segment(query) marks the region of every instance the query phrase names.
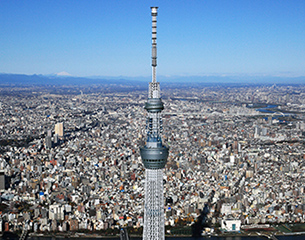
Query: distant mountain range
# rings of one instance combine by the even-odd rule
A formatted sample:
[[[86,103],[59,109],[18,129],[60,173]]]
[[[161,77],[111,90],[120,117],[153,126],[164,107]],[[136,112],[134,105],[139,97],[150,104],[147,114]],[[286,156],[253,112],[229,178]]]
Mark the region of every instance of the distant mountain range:
[[[150,77],[95,77],[77,77],[69,76],[47,75],[43,75],[7,74],[0,74],[0,85],[110,85],[114,84],[131,86],[135,85],[140,86],[146,86],[148,81],[150,81]],[[262,77],[254,76],[244,76],[240,77],[234,76],[173,76],[169,77],[163,76],[158,76],[158,81],[162,82],[165,85],[188,85],[186,86],[195,85],[245,85],[278,84],[305,84],[305,76],[299,77],[282,77],[266,76]]]
[[[115,79],[93,78],[80,77],[48,75],[50,76],[43,75],[39,75],[33,74],[35,75],[15,74],[0,74],[0,85],[89,85],[98,84],[102,85],[109,84],[121,84],[126,85],[143,84],[143,82],[129,80],[121,79]]]

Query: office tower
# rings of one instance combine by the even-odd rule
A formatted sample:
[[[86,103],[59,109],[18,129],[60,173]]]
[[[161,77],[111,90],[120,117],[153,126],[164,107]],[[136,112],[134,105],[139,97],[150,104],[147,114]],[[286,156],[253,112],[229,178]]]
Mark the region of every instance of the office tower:
[[[54,143],[55,145],[58,144],[58,138],[59,138],[58,134],[55,134],[54,137]]]
[[[140,153],[145,169],[145,193],[144,216],[143,240],[164,240],[164,213],[163,180],[163,169],[166,163],[168,155],[168,148],[163,145],[161,140],[162,124],[161,112],[164,108],[163,103],[160,97],[160,88],[159,84],[156,80],[157,52],[157,40],[156,36],[157,34],[156,30],[157,18],[157,7],[151,7],[152,23],[152,82],[149,83],[149,88],[148,99],[145,104],[145,108],[148,113],[146,129],[147,127],[147,134],[146,145],[140,148]]]
[[[63,123],[61,122],[62,123],[57,123],[55,126],[55,135],[56,133],[59,137],[63,137],[64,136],[64,132]]]
[[[0,190],[5,190],[5,171],[4,170],[0,170]]]
[[[47,130],[47,136],[45,138],[45,148],[47,149],[51,149],[52,147],[52,138],[51,140],[52,136],[52,132],[51,130]]]

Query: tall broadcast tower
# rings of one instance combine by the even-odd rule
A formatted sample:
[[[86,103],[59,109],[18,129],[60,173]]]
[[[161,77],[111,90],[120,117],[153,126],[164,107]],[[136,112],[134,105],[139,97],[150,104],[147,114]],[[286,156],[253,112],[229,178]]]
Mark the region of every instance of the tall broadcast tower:
[[[147,136],[146,145],[140,148],[140,153],[145,169],[145,194],[144,219],[143,240],[164,240],[164,208],[163,185],[163,169],[167,161],[168,153],[168,148],[163,145],[161,140],[162,126],[161,111],[165,108],[160,97],[160,86],[156,79],[157,53],[157,30],[156,32],[157,24],[157,11],[158,7],[151,7],[152,23],[152,82],[149,83],[149,88],[148,99],[145,104],[145,108],[148,113],[146,129],[147,127]]]

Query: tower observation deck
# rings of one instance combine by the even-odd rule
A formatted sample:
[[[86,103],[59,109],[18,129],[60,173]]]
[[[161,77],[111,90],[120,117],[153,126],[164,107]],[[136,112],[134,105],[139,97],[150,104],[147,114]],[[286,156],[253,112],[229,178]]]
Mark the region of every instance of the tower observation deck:
[[[167,161],[168,153],[168,148],[162,144],[161,134],[163,130],[161,112],[164,108],[164,106],[160,96],[160,86],[156,79],[157,55],[157,13],[158,7],[151,7],[152,23],[152,80],[149,84],[148,100],[145,104],[145,108],[148,113],[147,121],[146,125],[147,133],[146,145],[140,148],[140,153],[145,169],[145,194],[144,219],[143,240],[164,240],[164,215],[163,180],[163,169]]]

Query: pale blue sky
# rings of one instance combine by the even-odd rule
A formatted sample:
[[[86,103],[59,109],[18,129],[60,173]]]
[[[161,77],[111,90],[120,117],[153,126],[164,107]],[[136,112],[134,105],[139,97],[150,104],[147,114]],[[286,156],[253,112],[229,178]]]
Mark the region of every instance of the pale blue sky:
[[[305,0],[188,0],[163,1],[141,0],[35,0],[0,0],[0,73],[47,74],[52,74],[64,71],[74,76],[149,76],[151,72],[151,25],[150,6],[158,6],[158,75],[171,76],[232,75],[250,75],[305,76]]]

